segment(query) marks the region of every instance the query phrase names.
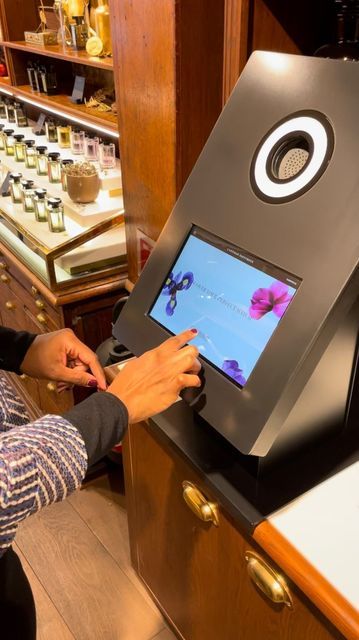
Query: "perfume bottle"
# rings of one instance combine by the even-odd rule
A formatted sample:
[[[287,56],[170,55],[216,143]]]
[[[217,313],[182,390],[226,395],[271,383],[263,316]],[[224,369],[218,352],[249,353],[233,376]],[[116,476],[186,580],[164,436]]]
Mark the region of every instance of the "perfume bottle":
[[[9,183],[10,189],[11,199],[14,204],[21,203],[22,201],[22,187],[21,183],[22,173],[11,173],[10,176]]]
[[[24,212],[34,212],[33,194],[34,196],[34,183],[32,180],[22,181],[22,200],[23,208]]]
[[[359,0],[334,0],[333,5],[336,18],[336,36],[331,43],[323,45],[313,54],[318,57],[334,58],[349,61],[359,61]]]
[[[28,120],[23,106],[18,103],[15,103],[15,115],[16,125],[19,127],[27,127],[28,125]]]
[[[88,31],[88,27],[83,16],[72,16],[73,20],[70,24],[71,38],[71,43],[73,47],[78,50],[86,49],[86,44],[89,35]]]
[[[14,123],[16,122],[15,113],[15,109],[14,104],[13,102],[8,100],[6,103],[6,117],[9,123]]]
[[[4,125],[2,124],[0,124],[0,150],[5,150],[5,137],[3,131]]]
[[[0,118],[6,119],[6,105],[4,100],[0,96]]]
[[[79,155],[84,153],[85,132],[77,128],[73,128],[71,132],[70,138],[71,140],[71,150],[74,155]]]
[[[94,136],[89,135],[85,137],[84,150],[85,159],[88,161],[93,161],[93,162],[98,160],[99,138]]]
[[[44,93],[44,88],[42,80],[43,67],[39,65],[35,65],[34,68],[35,74],[35,78],[36,90],[41,93]]]
[[[55,95],[57,92],[57,78],[55,69],[54,65],[50,65],[48,69],[45,67],[41,67],[41,75],[43,90],[47,95]]]
[[[45,125],[47,141],[52,143],[53,142],[57,142],[58,140],[57,131],[57,127],[54,121],[52,120],[46,120]]]
[[[71,159],[65,159],[61,161],[61,179],[62,187],[63,191],[67,192],[67,176],[65,168],[69,165],[74,163],[75,162]]]
[[[57,127],[58,143],[59,147],[62,148],[70,148],[71,146],[70,134],[71,132],[71,126],[69,125],[60,125]]]
[[[48,153],[48,176],[50,183],[61,183],[61,172],[60,153],[56,152]]]
[[[14,151],[15,159],[18,162],[25,162],[24,145],[23,140],[25,135],[21,134],[16,134],[13,136],[15,141],[14,147]]]
[[[97,35],[101,40],[103,44],[103,48],[104,52],[108,55],[112,55],[111,29],[110,24],[110,13],[108,0],[98,0],[97,4],[99,5],[95,8],[93,14],[94,14],[95,30]]]
[[[25,164],[27,168],[36,168],[36,155],[35,140],[28,139],[30,140],[24,140],[25,152]]]
[[[48,158],[46,154],[47,150],[47,146],[37,146],[36,149],[36,166],[37,174],[41,176],[42,175],[47,175],[48,171]]]
[[[48,220],[48,216],[46,200],[46,196],[47,192],[46,189],[35,189],[33,197],[33,202],[35,217],[38,222],[45,222]]]
[[[4,137],[5,143],[5,149],[6,155],[11,156],[15,155],[14,154],[14,150],[15,140],[13,136],[14,130],[12,129],[4,129],[3,132],[5,135],[5,139]]]
[[[116,165],[115,146],[112,142],[102,142],[99,146],[99,157],[100,169],[105,170],[115,168]]]
[[[28,62],[27,67],[27,73],[30,86],[33,91],[36,91],[37,89],[36,81],[35,70],[32,62]]]
[[[47,201],[47,205],[48,223],[50,231],[56,233],[65,231],[64,214],[64,208],[61,199],[57,198],[49,198]]]

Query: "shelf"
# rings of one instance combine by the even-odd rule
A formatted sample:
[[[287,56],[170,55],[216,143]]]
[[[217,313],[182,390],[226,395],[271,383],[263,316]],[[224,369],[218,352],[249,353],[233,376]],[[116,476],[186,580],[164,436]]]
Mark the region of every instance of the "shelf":
[[[60,116],[80,119],[81,123],[86,127],[86,123],[97,126],[99,131],[106,133],[106,129],[110,135],[118,134],[118,128],[117,117],[114,113],[99,112],[93,108],[88,108],[83,104],[78,105],[71,103],[69,96],[61,94],[53,96],[48,96],[32,91],[30,85],[24,85],[18,86],[6,85],[6,90],[12,94],[13,96],[45,109]],[[0,91],[1,89],[1,81],[0,83]]]
[[[96,57],[91,57],[84,51],[77,51],[69,48],[65,48],[61,45],[52,45],[44,46],[26,43],[25,41],[4,41],[2,46],[40,55],[68,61],[77,64],[81,64],[93,67],[104,69],[109,71],[113,70],[113,59],[108,57],[104,58]]]

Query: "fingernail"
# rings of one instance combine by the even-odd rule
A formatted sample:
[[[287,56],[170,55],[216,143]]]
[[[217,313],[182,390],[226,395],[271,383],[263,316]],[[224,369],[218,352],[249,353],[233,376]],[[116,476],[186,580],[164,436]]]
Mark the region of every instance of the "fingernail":
[[[195,334],[199,333],[197,332],[199,331],[195,328],[192,328],[190,331]]]
[[[97,388],[98,386],[98,384],[96,380],[90,380],[87,385],[88,387],[93,388]]]

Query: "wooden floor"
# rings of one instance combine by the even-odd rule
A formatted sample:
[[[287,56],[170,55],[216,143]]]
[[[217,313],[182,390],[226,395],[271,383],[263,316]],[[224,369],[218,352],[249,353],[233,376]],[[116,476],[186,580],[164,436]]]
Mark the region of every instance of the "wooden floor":
[[[29,518],[18,530],[15,549],[20,556],[32,586],[37,608],[38,640],[174,640],[175,636],[168,629],[161,615],[152,602],[130,565],[127,523],[121,468],[115,467],[107,474],[91,482],[63,503],[56,504]]]

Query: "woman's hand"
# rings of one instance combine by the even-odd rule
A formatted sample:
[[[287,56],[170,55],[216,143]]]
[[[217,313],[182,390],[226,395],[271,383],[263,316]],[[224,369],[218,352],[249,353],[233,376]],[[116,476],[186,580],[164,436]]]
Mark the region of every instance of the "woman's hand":
[[[77,338],[71,329],[63,329],[58,331],[37,336],[29,348],[21,365],[22,372],[29,376],[83,386],[96,387],[102,390],[106,389],[105,377],[101,366],[95,354]],[[90,374],[87,369],[91,370]]]
[[[145,353],[140,357],[130,361],[116,377],[107,390],[119,398],[127,407],[130,423],[138,422],[164,410],[176,401],[181,390],[187,387],[200,387],[201,383],[199,376],[201,366],[198,360],[198,349],[194,346],[183,346],[196,336],[196,330],[188,330],[167,340],[158,347]]]

